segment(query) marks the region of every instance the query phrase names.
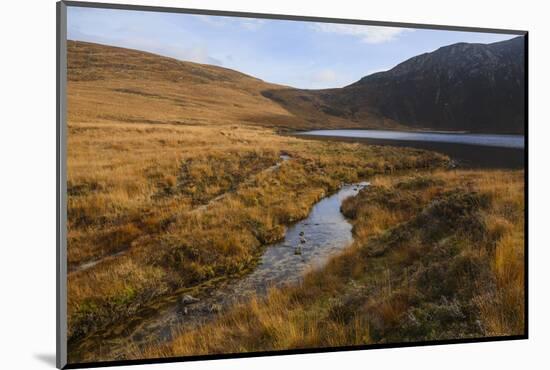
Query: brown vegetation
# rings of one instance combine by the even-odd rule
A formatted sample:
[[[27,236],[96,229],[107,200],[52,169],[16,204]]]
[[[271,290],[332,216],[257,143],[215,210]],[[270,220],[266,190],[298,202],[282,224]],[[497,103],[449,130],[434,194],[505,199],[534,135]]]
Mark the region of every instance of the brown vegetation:
[[[70,273],[68,279],[69,345],[112,322],[124,320],[159,297],[212,280],[242,274],[252,267],[263,246],[282,237],[285,225],[306,216],[312,205],[324,195],[337,189],[340,184],[399,169],[428,168],[446,163],[446,157],[426,151],[313,142],[275,135],[272,129],[254,126],[242,116],[269,112],[289,117],[292,122],[292,116],[257,93],[257,88],[267,85],[261,81],[224,69],[181,62],[144,53],[90,44],[69,42],[68,201],[68,260]],[[287,153],[292,159],[284,162],[278,157]]]
[[[236,307],[213,323],[193,331],[182,333],[168,345],[152,347],[136,356],[172,356],[334,346],[524,334],[524,287],[523,252],[524,224],[523,171],[448,171],[409,177],[379,177],[356,197],[347,200],[343,206],[344,213],[353,219],[356,240],[353,246],[331,261],[322,269],[308,274],[302,286],[272,290],[267,298]]]
[[[338,188],[342,182],[353,182],[380,174],[396,174],[377,178],[375,185],[344,204],[343,212],[354,221],[355,245],[330,262],[321,272],[311,272],[302,286],[272,291],[265,300],[258,299],[227,312],[218,321],[192,332],[182,333],[170,344],[148,349],[147,356],[178,355],[328,346],[378,342],[521,333],[523,326],[523,206],[521,172],[440,172],[410,179],[395,175],[401,170],[420,170],[446,167],[447,157],[420,150],[304,140],[275,134],[279,130],[318,127],[353,127],[335,115],[309,112],[291,112],[264,95],[267,90],[284,89],[235,71],[165,58],[142,52],[79,42],[68,42],[68,261],[70,274],[68,278],[69,360],[82,360],[73,352],[77,342],[112,323],[123,323],[145,307],[177,292],[245,274],[253,267],[264,246],[283,237],[285,226],[306,216],[314,202]],[[442,283],[434,289],[428,283],[432,278]],[[422,323],[420,332],[407,317]],[[138,350],[127,358],[145,356]],[[289,155],[291,159],[283,162],[280,155]]]
[[[68,41],[68,104],[69,118],[81,122],[106,122],[154,124],[170,124],[190,126],[232,125],[236,123],[275,128],[279,131],[325,127],[362,127],[361,124],[318,111],[315,107],[307,105],[302,110],[290,111],[268,97],[270,91],[286,91],[287,87],[269,83],[233,70],[220,67],[181,61],[144,52],[83,42]]]

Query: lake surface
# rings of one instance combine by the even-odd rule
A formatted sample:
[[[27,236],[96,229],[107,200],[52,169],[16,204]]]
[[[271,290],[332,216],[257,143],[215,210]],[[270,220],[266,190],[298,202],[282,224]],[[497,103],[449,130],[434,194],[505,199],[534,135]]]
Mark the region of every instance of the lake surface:
[[[295,136],[319,139],[361,142],[378,145],[385,145],[404,146],[441,152],[448,155],[464,167],[499,168],[524,168],[524,157],[525,139],[523,135],[475,134],[470,133],[414,132],[379,130],[357,130],[343,129],[341,130],[317,130],[295,133]]]
[[[360,183],[343,185],[338,192],[323,198],[316,203],[306,218],[288,227],[282,241],[266,246],[255,269],[246,276],[219,284],[193,297],[183,294],[172,296],[154,306],[137,313],[131,321],[112,325],[72,345],[71,349],[76,361],[83,361],[82,356],[91,356],[95,358],[124,359],[127,351],[166,341],[173,337],[172,329],[189,330],[213,319],[220,313],[225,311],[238,302],[246,301],[253,297],[264,297],[270,288],[299,283],[307,271],[323,266],[329,258],[350,245],[353,241],[352,226],[340,212],[341,203],[347,198],[355,195],[369,183],[364,182]]]
[[[498,147],[524,149],[524,135],[475,134],[467,133],[418,132],[393,131],[383,130],[313,130],[298,134],[303,135],[326,136],[335,136],[364,138],[394,140],[403,141],[419,141],[449,143]]]

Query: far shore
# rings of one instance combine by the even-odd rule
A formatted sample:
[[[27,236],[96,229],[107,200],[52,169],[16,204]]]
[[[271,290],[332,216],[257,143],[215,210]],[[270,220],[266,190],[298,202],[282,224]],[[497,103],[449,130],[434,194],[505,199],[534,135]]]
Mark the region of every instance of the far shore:
[[[374,145],[395,146],[431,150],[449,155],[456,163],[460,167],[464,168],[505,169],[520,169],[525,167],[525,149],[496,147],[466,144],[448,143],[421,141],[414,141],[362,138],[352,137],[330,136],[304,135],[306,134],[293,135],[289,135],[297,137],[307,139],[349,142],[356,142]]]
[[[325,126],[323,127],[317,127],[293,129],[288,131],[287,133],[298,133],[321,130],[354,130],[377,131],[394,131],[398,132],[421,133],[460,134],[492,135],[520,135],[524,136],[526,132],[497,132],[499,133],[484,131],[458,130],[449,130],[426,128],[416,128],[408,126],[396,127],[364,127],[350,126],[348,127],[344,126],[336,128],[332,127],[328,128]]]

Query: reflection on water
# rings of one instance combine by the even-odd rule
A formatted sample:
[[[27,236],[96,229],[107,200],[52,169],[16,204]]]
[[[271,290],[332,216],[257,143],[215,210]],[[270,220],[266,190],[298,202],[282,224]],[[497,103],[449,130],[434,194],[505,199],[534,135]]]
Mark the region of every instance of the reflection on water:
[[[321,200],[315,204],[307,218],[289,227],[286,232],[284,240],[267,247],[255,270],[243,278],[227,282],[196,297],[185,295],[178,297],[172,297],[161,306],[136,316],[133,322],[127,322],[118,327],[112,326],[87,338],[73,348],[73,353],[92,355],[96,358],[123,359],[128,350],[163,342],[171,338],[173,329],[188,330],[205,323],[238,302],[246,300],[254,296],[264,296],[270,287],[298,283],[307,270],[322,266],[330,256],[348,246],[352,241],[352,227],[341,213],[340,208],[343,200],[358,193],[361,188],[369,185],[365,182],[355,184],[345,185],[336,193]]]
[[[363,138],[407,141],[420,141],[474,145],[520,149],[524,148],[524,135],[479,134],[461,133],[425,132],[412,132],[398,131],[376,130],[311,130],[313,131],[301,132],[297,135],[330,136],[334,136]]]
[[[264,293],[267,288],[272,285],[278,286],[284,284],[298,282],[306,269],[320,267],[328,259],[326,258],[350,244],[352,240],[351,226],[340,212],[340,207],[344,199],[355,194],[368,183],[363,183],[343,186],[338,193],[323,199],[315,205],[307,218],[288,228],[284,241],[275,244],[267,248],[261,259],[260,263],[256,270],[244,279],[238,282],[232,290],[232,296],[237,297],[248,292]]]
[[[461,167],[472,168],[524,168],[525,162],[525,155],[524,151],[525,143],[524,135],[495,135],[481,134],[405,132],[374,130],[315,130],[305,132],[295,133],[298,137],[325,140],[333,140],[351,142],[360,142],[375,145],[384,145],[408,147],[435,151],[446,154]]]

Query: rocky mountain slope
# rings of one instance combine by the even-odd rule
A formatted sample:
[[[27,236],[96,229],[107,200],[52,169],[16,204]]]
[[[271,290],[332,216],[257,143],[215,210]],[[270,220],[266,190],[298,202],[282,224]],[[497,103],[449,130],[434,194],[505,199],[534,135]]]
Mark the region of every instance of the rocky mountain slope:
[[[273,127],[282,130],[325,128],[367,128],[457,130],[500,133],[522,133],[524,129],[525,88],[524,43],[523,36],[506,41],[490,44],[459,43],[411,58],[388,71],[372,74],[344,88],[317,90],[303,90],[269,83],[227,68],[181,61],[139,51],[76,41],[68,41],[69,120],[88,121],[100,120],[143,123],[206,124],[241,123]]]
[[[491,44],[478,44],[460,43],[443,47],[433,52],[419,55],[401,63],[389,71],[376,73],[365,77],[355,83],[340,89],[312,90],[283,90],[264,92],[265,96],[271,97],[293,113],[303,115],[312,110],[319,110],[326,114],[360,123],[365,127],[380,126],[381,122],[396,122],[412,129],[463,130],[478,132],[522,133],[524,129],[525,88],[524,37],[517,37],[510,40]]]

